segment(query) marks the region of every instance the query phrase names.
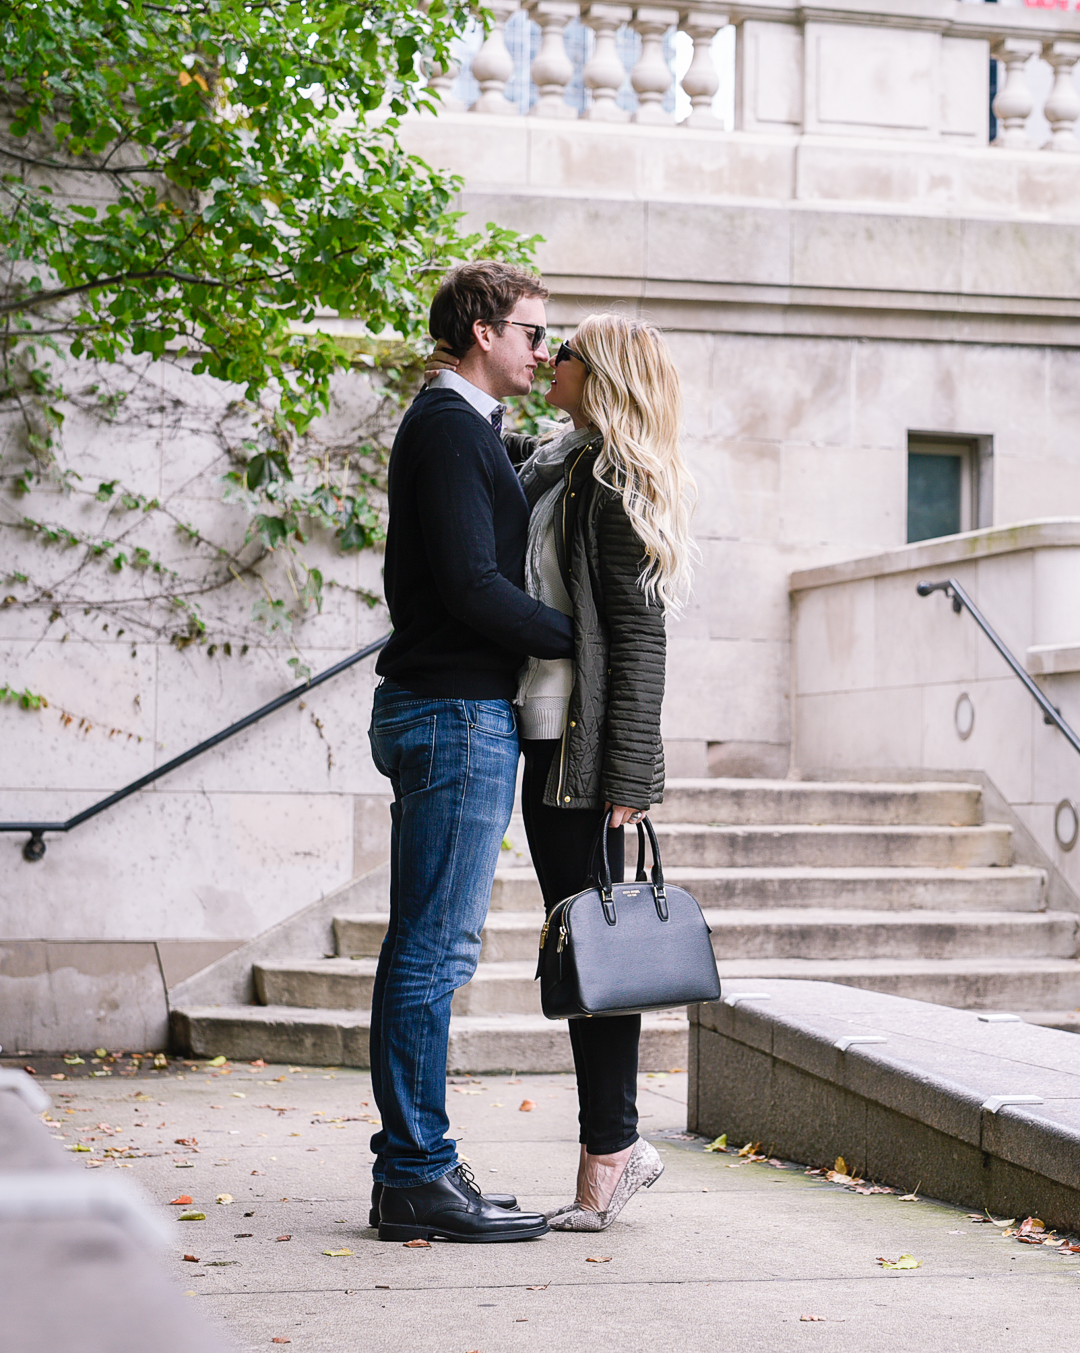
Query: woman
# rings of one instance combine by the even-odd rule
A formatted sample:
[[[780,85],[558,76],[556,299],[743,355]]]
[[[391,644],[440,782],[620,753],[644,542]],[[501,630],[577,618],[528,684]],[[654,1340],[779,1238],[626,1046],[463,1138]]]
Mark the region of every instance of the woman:
[[[622,824],[637,823],[662,796],[664,777],[660,718],[664,684],[666,611],[677,610],[689,584],[693,546],[688,531],[693,484],[678,447],[682,405],[677,374],[659,329],[613,314],[588,316],[556,355],[548,401],[569,415],[569,422],[542,439],[507,435],[506,442],[531,508],[525,584],[529,593],[575,619],[575,658],[552,661],[530,659],[522,673],[517,698],[520,742],[525,760],[522,807],[528,842],[547,910],[586,887],[595,870],[601,823],[611,809],[611,865],[622,874]],[[636,1091],[640,1014],[568,1021],[577,1079],[581,1150],[575,1199],[547,1216],[553,1230],[605,1230],[639,1188],[653,1184],[664,1169],[656,1149],[637,1135]]]

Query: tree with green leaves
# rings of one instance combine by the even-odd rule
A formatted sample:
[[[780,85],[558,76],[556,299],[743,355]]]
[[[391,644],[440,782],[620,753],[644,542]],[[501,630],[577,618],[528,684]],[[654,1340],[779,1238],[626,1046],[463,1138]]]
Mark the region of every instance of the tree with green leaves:
[[[234,446],[229,491],[251,514],[246,555],[217,547],[218,574],[250,572],[269,551],[294,550],[310,529],[331,531],[343,550],[361,548],[379,536],[370,496],[371,459],[353,483],[305,472],[305,437],[329,402],[334,374],[390,357],[395,391],[424,328],[431,287],[453,260],[482,255],[524,260],[532,243],[491,225],[484,236],[464,236],[452,202],[459,183],[402,150],[397,135],[404,114],[437,107],[426,81],[469,21],[470,6],[439,0],[159,0],[0,0],[0,410],[18,411],[27,459],[14,481],[24,491],[45,476],[136,513],[162,506],[111,481],[81,487],[58,453],[71,359],[115,367],[134,360],[183,362],[191,373],[239,387],[262,430]],[[317,331],[325,315],[361,317],[369,337],[349,343]],[[300,564],[296,600],[318,601],[322,578]],[[120,570],[135,557],[109,539],[98,554]],[[180,598],[188,639],[205,638],[198,615]],[[49,525],[27,518],[20,525],[48,541]],[[63,539],[91,553],[102,541]]]

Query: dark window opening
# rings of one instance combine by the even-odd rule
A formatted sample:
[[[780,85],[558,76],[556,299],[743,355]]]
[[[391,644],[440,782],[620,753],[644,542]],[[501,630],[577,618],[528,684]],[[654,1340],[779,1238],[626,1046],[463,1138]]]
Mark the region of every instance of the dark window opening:
[[[963,459],[961,455],[929,454],[911,451],[908,457],[908,495],[907,540],[911,542],[960,533],[962,529],[962,483]]]
[[[907,542],[913,542],[956,534],[991,525],[992,441],[991,437],[964,437],[947,434],[913,433],[909,435],[907,490]]]

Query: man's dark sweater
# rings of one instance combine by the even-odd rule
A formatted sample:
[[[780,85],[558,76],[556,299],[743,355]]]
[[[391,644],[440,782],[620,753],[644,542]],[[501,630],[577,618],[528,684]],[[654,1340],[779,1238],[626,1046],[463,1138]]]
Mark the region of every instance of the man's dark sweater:
[[[383,583],[394,631],[377,664],[376,672],[415,693],[433,698],[512,699],[516,691],[517,675],[526,655],[558,659],[573,656],[571,619],[525,594],[524,571],[529,508],[500,436],[457,391],[439,388],[422,392],[407,411],[396,436],[389,464],[389,515]]]

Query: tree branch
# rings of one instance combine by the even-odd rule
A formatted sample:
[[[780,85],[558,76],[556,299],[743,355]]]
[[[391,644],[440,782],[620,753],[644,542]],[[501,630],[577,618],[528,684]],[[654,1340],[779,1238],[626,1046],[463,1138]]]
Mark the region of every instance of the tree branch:
[[[64,173],[82,173],[115,175],[132,174],[162,174],[165,166],[155,165],[145,165],[110,167],[75,163],[65,164],[19,153],[0,144],[0,155],[22,163],[50,169]]]
[[[16,300],[0,302],[0,315],[22,312],[76,295],[131,282],[162,279],[188,284],[221,288],[229,286],[228,282],[218,279],[196,276],[171,270],[154,269],[141,272],[119,274],[74,286],[29,294]]]

